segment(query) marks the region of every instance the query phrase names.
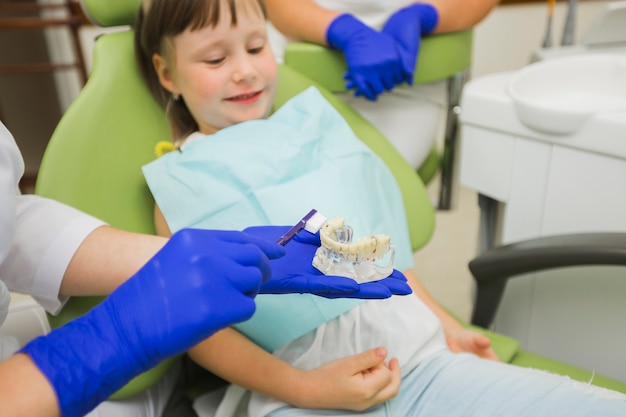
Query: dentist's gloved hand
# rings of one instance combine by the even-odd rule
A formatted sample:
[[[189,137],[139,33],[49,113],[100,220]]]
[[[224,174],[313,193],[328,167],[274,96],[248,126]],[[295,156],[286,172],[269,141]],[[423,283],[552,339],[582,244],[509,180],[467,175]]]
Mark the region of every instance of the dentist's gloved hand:
[[[387,21],[381,31],[393,38],[398,44],[402,61],[403,73],[403,80],[412,86],[414,72],[416,67],[416,63],[419,52],[421,37],[430,34],[436,27],[439,19],[439,15],[437,10],[432,5],[424,3],[416,3],[399,10],[392,15]]]
[[[239,232],[185,229],[174,234],[166,244],[145,266],[118,288],[106,299],[83,316],[26,345],[21,351],[28,354],[54,387],[63,416],[76,416],[85,414],[135,376],[153,367],[166,358],[182,353],[220,329],[249,318],[255,310],[254,298],[262,283],[270,277],[270,260],[284,255],[285,251],[280,245]]]
[[[344,76],[348,81],[346,85],[347,89],[356,88],[356,95],[362,95],[371,100],[375,100],[377,96],[386,90],[392,90],[395,85],[403,82],[402,61],[396,42],[389,35],[381,33],[367,26],[350,14],[342,14],[333,20],[327,29],[326,38],[328,45],[343,52],[347,64],[348,70]]]
[[[318,248],[321,244],[319,233],[315,234],[302,230],[285,246],[286,254],[283,258],[271,260],[272,276],[262,287],[259,293],[310,293],[328,298],[351,298],[374,299],[388,298],[394,295],[406,295],[412,292],[403,274],[396,270],[387,278],[377,281],[360,284],[350,278],[325,275],[312,265],[312,261]],[[269,240],[274,241],[289,230],[290,226],[261,226],[246,228],[244,232]]]

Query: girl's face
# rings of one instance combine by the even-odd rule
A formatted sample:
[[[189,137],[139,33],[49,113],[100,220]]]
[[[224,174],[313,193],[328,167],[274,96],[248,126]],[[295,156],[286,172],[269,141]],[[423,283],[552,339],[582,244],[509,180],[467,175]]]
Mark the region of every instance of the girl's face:
[[[248,3],[245,7],[239,7],[236,26],[231,26],[230,12],[227,7],[222,7],[219,24],[215,27],[207,27],[193,31],[187,30],[173,38],[170,47],[171,52],[167,58],[160,55],[153,56],[155,68],[163,86],[174,94],[180,94],[198,125],[201,133],[210,134],[234,124],[248,120],[264,118],[270,114],[277,87],[277,65],[268,43],[264,19],[261,12]]]

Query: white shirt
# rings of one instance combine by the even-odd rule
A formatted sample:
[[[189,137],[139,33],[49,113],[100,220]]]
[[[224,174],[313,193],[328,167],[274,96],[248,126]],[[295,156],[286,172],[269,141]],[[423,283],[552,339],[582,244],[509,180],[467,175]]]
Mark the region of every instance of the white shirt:
[[[14,138],[0,121],[0,278],[10,291],[29,294],[51,313],[57,313],[66,299],[59,296],[59,288],[66,269],[72,257],[83,240],[96,228],[105,223],[63,204],[34,195],[19,195],[18,184],[24,170],[24,163]]]
[[[413,294],[403,296],[394,296],[388,299],[368,301],[333,320],[322,325],[308,334],[290,343],[272,354],[300,369],[310,370],[336,359],[356,354],[378,346],[385,346],[388,350],[388,358],[395,357],[399,360],[402,377],[408,373],[429,356],[446,348],[445,336],[438,318]],[[263,417],[286,403],[257,393],[252,393],[248,408],[249,417]]]
[[[414,295],[396,296],[382,300],[369,300],[272,353],[297,368],[309,370],[336,359],[356,354],[378,346],[385,346],[388,351],[388,358],[395,357],[399,359],[402,377],[412,370],[424,360],[434,354],[445,349],[447,345],[440,322],[431,310]],[[194,403],[194,409],[200,417],[262,417],[287,404],[261,394],[252,392],[231,384],[225,391],[211,392],[200,397]]]

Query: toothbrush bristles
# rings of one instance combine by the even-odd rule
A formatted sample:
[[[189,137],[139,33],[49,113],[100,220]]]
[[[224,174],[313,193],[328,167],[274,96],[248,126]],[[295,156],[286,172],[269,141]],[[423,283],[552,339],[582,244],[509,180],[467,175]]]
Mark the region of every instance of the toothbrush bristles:
[[[327,219],[325,216],[318,212],[316,212],[311,218],[307,220],[305,224],[304,229],[313,234],[317,233],[323,226]]]

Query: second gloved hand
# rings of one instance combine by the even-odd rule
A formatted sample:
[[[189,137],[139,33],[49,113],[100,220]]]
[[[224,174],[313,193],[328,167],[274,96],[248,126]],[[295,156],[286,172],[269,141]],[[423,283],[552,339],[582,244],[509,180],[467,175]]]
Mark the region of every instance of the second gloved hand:
[[[316,251],[321,245],[319,233],[315,234],[302,230],[285,247],[287,253],[284,257],[271,261],[272,277],[262,287],[259,293],[310,293],[328,298],[349,298],[378,299],[387,298],[393,295],[406,295],[412,292],[403,274],[396,270],[388,277],[377,281],[360,284],[350,278],[325,275],[313,266],[312,262]],[[290,226],[261,226],[246,228],[244,232],[269,240],[274,241],[288,230]]]
[[[356,95],[362,95],[371,100],[375,100],[377,96],[387,90],[393,89],[395,85],[403,82],[402,60],[395,40],[388,35],[378,32],[364,24],[350,14],[343,14],[334,19],[327,29],[326,38],[328,45],[343,52],[348,67],[348,71],[344,78],[348,79],[347,88],[356,88]]]
[[[270,277],[269,260],[284,255],[284,249],[279,245],[238,232],[184,229],[174,234],[166,244],[152,259],[101,303],[83,316],[26,345],[22,352],[28,354],[54,387],[63,416],[83,415],[126,383],[133,377],[149,369],[168,357],[182,353],[220,329],[251,317],[255,310],[254,298],[262,283]]]
[[[415,3],[396,12],[390,17],[383,27],[382,32],[390,36],[398,43],[403,67],[403,81],[412,84],[420,46],[421,37],[429,34],[434,30],[437,25],[439,17],[437,10],[431,4],[421,3]]]

